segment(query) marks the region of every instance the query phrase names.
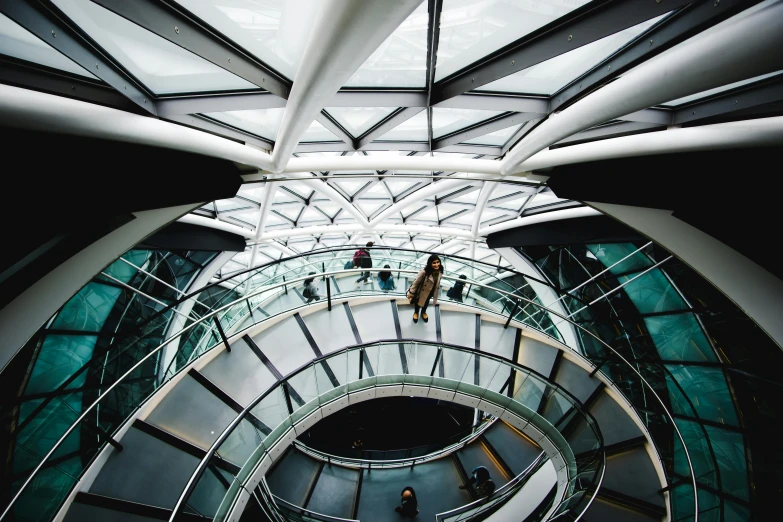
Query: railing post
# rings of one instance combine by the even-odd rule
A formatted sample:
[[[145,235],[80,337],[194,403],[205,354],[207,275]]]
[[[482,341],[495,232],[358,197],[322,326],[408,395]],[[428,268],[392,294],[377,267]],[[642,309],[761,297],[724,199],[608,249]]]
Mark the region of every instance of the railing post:
[[[363,372],[364,352],[364,348],[361,348],[359,354],[360,355],[359,360],[359,379],[363,379]]]
[[[328,311],[332,311],[331,292],[330,278],[326,278],[327,296],[327,300],[328,308],[327,306]]]
[[[214,315],[213,318],[220,336],[228,352],[231,352],[231,348],[228,340],[217,316],[218,315]]]
[[[322,272],[324,275],[322,276],[322,280],[326,280],[325,269],[325,262],[322,262]]]
[[[504,326],[504,329],[507,329],[513,317],[513,316],[517,309],[519,305],[519,300],[515,300],[515,303]]]
[[[288,295],[287,285],[285,285],[283,286],[285,294],[286,295]],[[283,279],[284,284],[286,280],[284,274],[282,277]]]
[[[251,316],[252,318],[253,316],[253,311],[251,306],[249,302],[249,299],[246,299],[245,301],[248,308],[249,312]]]

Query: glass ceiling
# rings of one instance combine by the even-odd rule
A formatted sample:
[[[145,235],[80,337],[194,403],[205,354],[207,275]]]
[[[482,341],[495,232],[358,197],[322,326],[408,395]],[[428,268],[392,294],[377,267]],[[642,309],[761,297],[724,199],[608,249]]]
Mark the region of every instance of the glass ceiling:
[[[375,49],[345,84],[336,101],[322,110],[350,136],[335,135],[323,118],[312,122],[300,138],[294,156],[313,159],[347,155],[375,157],[418,155],[439,157],[498,159],[501,149],[524,127],[519,122],[498,129],[522,104],[504,106],[505,93],[542,102],[656,25],[669,23],[665,13],[503,78],[497,71],[494,81],[428,109],[429,2],[421,1],[409,16]],[[260,183],[243,185],[236,197],[207,204],[193,213],[237,226],[249,240],[273,241],[284,249],[261,246],[257,254],[278,258],[286,248],[300,253],[316,244],[316,238],[336,244],[371,240],[392,246],[449,243],[451,251],[472,251],[490,227],[536,214],[553,216],[580,203],[560,199],[547,188],[538,185],[486,184],[481,180],[447,179],[464,173],[439,172],[433,185],[432,172],[369,170],[365,172],[317,172],[310,181],[284,181],[268,187]],[[269,141],[274,148],[286,108],[258,109],[261,89],[196,54],[201,50],[181,47],[148,30],[142,16],[134,22],[89,0],[51,0],[79,29],[95,41],[119,70],[152,91],[154,100],[192,101],[200,115]],[[510,44],[536,46],[547,34],[535,39],[525,38],[559,20],[568,25],[574,11],[586,5],[589,0],[443,0],[434,65],[434,82],[466,74],[466,67],[496,60],[492,54]],[[316,0],[176,0],[179,9],[238,50],[293,82],[323,3]],[[10,62],[35,64],[60,71],[66,76],[98,79],[99,74],[83,68],[7,16],[0,13],[0,57]],[[669,110],[738,88],[752,89],[754,83],[782,74],[783,70],[667,102],[660,110]],[[460,143],[441,139],[469,129],[471,138]],[[493,255],[481,245],[476,255]],[[585,11],[579,20],[597,15]],[[274,189],[271,200],[264,193]],[[751,9],[771,3],[767,0]]]

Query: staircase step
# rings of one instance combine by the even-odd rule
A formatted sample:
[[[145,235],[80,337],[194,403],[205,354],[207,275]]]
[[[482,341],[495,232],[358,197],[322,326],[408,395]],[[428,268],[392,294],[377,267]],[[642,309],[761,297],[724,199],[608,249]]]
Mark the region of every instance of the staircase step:
[[[593,502],[582,518],[585,522],[660,522],[663,517],[646,515],[606,500],[599,496]]]
[[[334,306],[332,310],[324,309],[314,312],[302,317],[309,331],[323,354],[327,354],[350,345],[357,344],[347,315],[343,306]]]
[[[321,462],[310,457],[291,447],[266,477],[268,485],[272,493],[297,506],[304,506],[321,469]]]
[[[211,392],[190,375],[186,375],[171,389],[145,420],[149,423],[190,443],[203,449],[209,448],[229,423],[236,417],[237,413],[229,406]]]
[[[610,445],[638,437],[643,435],[641,431],[624,409],[606,392],[602,392],[596,400],[589,410],[598,423],[604,440],[604,445]]]
[[[382,301],[367,303],[358,305],[351,305],[351,310],[362,340],[366,343],[380,340],[397,338],[391,306],[397,306],[389,301],[386,300]]]
[[[81,522],[87,520],[99,520],[103,522],[145,522],[163,520],[169,520],[171,516],[171,510],[95,494],[80,492],[76,496],[72,505],[64,518],[64,522]],[[212,519],[186,513],[182,513],[179,518],[185,522],[201,521],[205,522]]]
[[[277,379],[254,353],[244,340],[239,339],[232,343],[232,352],[223,351],[201,370],[201,373],[241,404],[245,406],[275,383]]]
[[[253,341],[278,371],[284,376],[305,364],[314,358],[314,354],[307,339],[295,317],[290,316],[252,337]]]
[[[555,380],[562,387],[577,398],[580,402],[585,403],[594,391],[602,384],[600,380],[596,378],[590,377],[590,373],[564,357],[559,366]]]
[[[645,448],[638,446],[628,451],[613,455],[607,458],[607,465],[602,488],[604,487],[630,497],[634,497],[648,504],[660,507],[662,509],[666,508],[663,495],[659,493],[662,486],[655,469]]]
[[[458,458],[466,472],[469,479],[472,475],[472,470],[479,466],[483,466],[487,468],[497,488],[499,488],[512,478],[503,470],[498,462],[493,458],[492,454],[488,451],[487,447],[480,443],[473,443],[456,452]]]
[[[125,449],[121,452],[112,452],[90,488],[90,493],[168,509],[173,509],[181,493],[198,464],[200,459],[134,427],[130,428],[120,441]]]
[[[437,342],[437,335],[435,315],[435,308],[431,303],[427,310],[428,322],[425,323],[420,316],[418,323],[414,323],[412,319],[414,307],[403,302],[398,302],[398,310],[401,329],[403,338],[422,340]]]
[[[346,468],[336,465],[330,466],[326,465],[322,470],[306,508],[318,513],[341,518],[351,518],[354,510],[354,503],[361,474],[360,470]]]
[[[467,491],[459,489],[461,482],[458,471],[452,459],[444,458],[409,467],[378,470],[364,470],[357,514],[356,519],[377,522],[400,522],[400,515],[393,510],[399,505],[401,492],[407,486],[413,487],[417,495],[419,513],[415,520],[434,520],[436,514],[450,510],[469,503],[471,499]]]
[[[509,467],[514,476],[525,470],[538,456],[542,452],[541,448],[503,421],[497,420],[483,435]]]

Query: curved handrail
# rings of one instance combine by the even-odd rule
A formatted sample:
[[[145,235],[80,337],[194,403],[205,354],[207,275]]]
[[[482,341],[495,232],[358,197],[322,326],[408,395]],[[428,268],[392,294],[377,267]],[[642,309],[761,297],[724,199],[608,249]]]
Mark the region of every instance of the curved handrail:
[[[376,468],[381,467],[387,468],[402,467],[413,465],[418,462],[423,462],[447,455],[469,444],[482,435],[498,418],[493,417],[475,426],[471,429],[469,434],[457,441],[429,454],[419,456],[400,459],[377,460],[369,459],[362,459],[338,456],[312,448],[297,440],[294,441],[293,445],[302,452],[311,456],[330,463],[335,463],[348,465],[353,467],[370,469],[374,463],[377,463]]]
[[[528,467],[501,487],[492,493],[490,496],[478,499],[466,505],[441,513],[436,514],[436,522],[442,522],[448,517],[460,514],[499,499],[514,491],[521,489],[533,474],[537,471],[549,460],[545,453],[541,452],[536,458]]]
[[[312,276],[303,276],[293,280],[262,287],[206,314],[191,324],[186,326],[175,335],[166,340],[143,357],[102,392],[81,414],[55,443],[23,483],[0,516],[0,520],[4,519],[12,509],[15,503],[45,464],[74,430],[103,399],[108,394],[135,371],[172,342],[199,325],[235,305],[268,291],[305,280]],[[698,522],[698,492],[692,460],[683,436],[676,424],[664,401],[642,374],[622,355],[596,335],[571,319],[532,300],[492,286],[469,280],[461,280],[445,274],[442,279],[465,282],[503,294],[513,299],[524,302],[537,308],[546,309],[548,313],[562,319],[592,338],[615,355],[634,373],[660,404],[669,420],[682,446],[691,475],[694,494],[694,522]],[[336,270],[319,274],[320,277],[351,272],[351,270]],[[383,267],[382,268],[354,269],[353,273],[384,271]],[[582,357],[585,361],[597,371],[602,371],[599,366]],[[395,270],[395,272],[415,274],[419,271],[405,270]],[[137,407],[141,406],[146,400],[145,398]],[[608,381],[613,381],[607,376]]]
[[[367,347],[383,345],[398,345],[405,340],[397,339],[384,340],[347,347],[316,358],[306,363],[290,373],[273,386],[263,392],[254,399],[228,424],[209,448],[191,476],[176,504],[168,521],[174,522],[181,513],[188,499],[195,489],[201,477],[206,470],[212,457],[216,455],[218,450],[249,413],[267,397],[305,369],[318,364],[329,359],[337,357],[349,351],[363,350]],[[555,388],[571,400],[571,407],[580,412],[584,418],[593,421],[587,424],[595,427],[600,448],[604,447],[603,438],[596,422],[590,413],[583,409],[580,401],[569,392],[547,377],[532,369],[525,367],[496,354],[481,352],[480,357],[495,360],[512,368],[535,376],[544,383]],[[475,350],[466,347],[440,342],[425,342],[413,341],[417,343],[443,347],[475,355]],[[294,415],[290,413],[288,419]]]

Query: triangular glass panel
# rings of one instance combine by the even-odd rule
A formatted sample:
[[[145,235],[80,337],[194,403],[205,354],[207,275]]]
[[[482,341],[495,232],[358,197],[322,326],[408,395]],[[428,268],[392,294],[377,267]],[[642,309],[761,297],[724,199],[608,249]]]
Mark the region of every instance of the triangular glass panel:
[[[342,142],[343,141],[317,121],[313,121],[305,132],[300,141],[301,143],[310,142],[323,142],[338,141]]]
[[[179,4],[224,35],[229,35],[234,42],[292,81],[295,76],[314,22],[319,12],[318,6],[319,0],[276,1],[230,0],[176,0]]]
[[[334,216],[342,207],[332,202],[324,203],[319,202],[315,205],[321,210],[330,216],[334,217]]]
[[[325,110],[350,134],[354,137],[359,137],[396,110],[396,108],[384,107],[330,107]]]
[[[433,138],[447,135],[485,120],[503,113],[503,111],[493,111],[452,108],[442,108],[434,107],[432,116]]]
[[[330,220],[313,208],[307,207],[300,218],[299,222],[307,224],[308,223],[324,222],[326,224]]]
[[[503,146],[514,134],[522,125],[518,125],[499,130],[488,134],[467,140],[463,143],[497,146]]]
[[[751,84],[777,75],[781,75],[782,71],[775,71],[775,72],[763,75],[737,82],[712,89],[674,100],[661,105],[665,107],[672,107],[682,105],[708,97],[717,94]]]
[[[611,55],[653,25],[667,16],[666,14],[641,23],[535,65],[501,79],[480,87],[481,91],[550,95],[557,91]]]
[[[392,181],[387,178],[384,182],[385,182],[392,193],[395,197],[417,184],[417,182],[413,181]]]
[[[438,212],[434,207],[417,214],[413,217],[411,219],[422,221],[427,221],[431,222],[436,223],[438,219]]]
[[[369,202],[357,201],[356,206],[368,217],[372,215],[379,209],[387,205],[387,202],[383,202],[373,201]]]
[[[424,142],[428,141],[428,132],[427,111],[424,110],[410,118],[376,139],[375,141],[413,141]]]
[[[590,0],[574,0],[566,2],[532,2],[528,0],[507,0],[499,2],[467,2],[463,0],[444,0],[441,15],[435,80],[438,81],[483,58],[503,47],[567,14],[574,9],[585,4]]]
[[[222,112],[204,113],[209,117],[239,129],[272,141],[276,140],[278,131],[284,114],[285,108],[267,109]]]
[[[334,181],[333,183],[350,196],[354,194],[360,189],[366,185],[367,181],[363,180],[358,180],[356,181]]]
[[[429,19],[427,9],[428,3],[423,1],[415,11],[378,47],[345,84],[346,87],[386,87],[409,88],[424,87],[426,83],[427,37]]]
[[[4,55],[71,73],[96,79],[92,74],[28,31],[0,13],[0,49]]]
[[[90,1],[62,0],[52,0],[62,11],[153,93],[158,94],[249,89],[259,89],[255,85],[217,66]]]

